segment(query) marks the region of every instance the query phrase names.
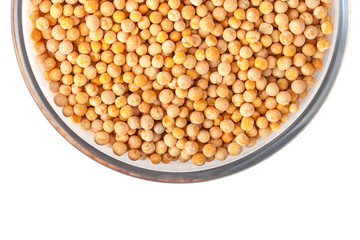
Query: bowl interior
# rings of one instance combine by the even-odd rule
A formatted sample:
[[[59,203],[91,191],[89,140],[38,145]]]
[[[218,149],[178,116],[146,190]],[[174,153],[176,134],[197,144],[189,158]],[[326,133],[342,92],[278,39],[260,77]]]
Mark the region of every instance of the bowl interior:
[[[202,167],[194,166],[191,162],[183,163],[178,161],[167,164],[162,164],[154,165],[148,160],[131,161],[126,155],[120,156],[116,156],[109,147],[95,144],[92,133],[81,130],[79,126],[71,122],[70,119],[63,116],[60,108],[53,103],[54,94],[48,90],[48,83],[42,76],[42,68],[35,62],[35,57],[31,49],[32,43],[29,37],[30,29],[27,19],[29,14],[29,1],[22,1],[22,22],[25,47],[30,65],[39,86],[46,99],[59,118],[79,137],[89,144],[93,148],[98,150],[110,157],[116,161],[120,161],[129,165],[138,167],[143,169],[154,170],[159,172],[174,173],[185,173],[194,172],[212,169],[227,165],[236,161],[241,161],[247,156],[254,153],[265,146],[278,137],[288,128],[294,127],[294,123],[298,118],[306,109],[324,81],[326,81],[325,76],[329,67],[330,61],[333,56],[336,37],[338,33],[339,9],[339,1],[333,1],[332,16],[335,29],[333,34],[329,38],[333,46],[327,51],[324,60],[324,65],[322,69],[315,74],[317,82],[314,88],[310,89],[306,98],[301,100],[299,112],[295,114],[290,114],[288,122],[282,125],[280,130],[272,133],[270,137],[265,139],[259,139],[254,147],[248,148],[244,148],[240,156],[230,156],[224,161],[217,161],[217,160],[207,163]]]

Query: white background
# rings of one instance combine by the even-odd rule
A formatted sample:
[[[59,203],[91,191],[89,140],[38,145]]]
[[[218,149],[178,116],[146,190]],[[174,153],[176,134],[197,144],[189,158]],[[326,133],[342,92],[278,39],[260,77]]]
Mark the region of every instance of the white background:
[[[98,164],[78,151],[59,135],[40,112],[31,97],[24,83],[17,64],[12,45],[10,22],[10,0],[2,2],[0,17],[2,30],[0,40],[1,51],[0,58],[1,85],[0,104],[0,240],[14,240],[101,239],[107,240],[118,239],[230,239],[261,240],[265,239],[288,240],[306,239],[351,240],[360,239],[360,126],[359,92],[360,88],[360,49],[359,45],[360,1],[352,1],[352,29],[347,54],[336,85],[321,111],[303,133],[276,155],[249,170],[219,180],[194,184],[168,184],[151,182],[122,175]]]

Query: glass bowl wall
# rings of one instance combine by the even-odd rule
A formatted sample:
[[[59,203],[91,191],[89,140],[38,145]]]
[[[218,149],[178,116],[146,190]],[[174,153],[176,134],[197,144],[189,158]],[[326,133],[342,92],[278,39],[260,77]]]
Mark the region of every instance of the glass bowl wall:
[[[169,182],[191,182],[208,180],[226,176],[250,167],[262,161],[279,150],[293,139],[296,135],[300,133],[316,114],[324,102],[332,87],[339,71],[345,52],[348,35],[350,9],[348,0],[334,0],[332,13],[335,31],[329,38],[332,44],[324,59],[324,67],[316,73],[317,82],[315,87],[309,90],[308,96],[301,101],[299,113],[290,114],[289,121],[282,125],[278,132],[273,132],[269,138],[258,140],[256,146],[249,148],[244,148],[240,156],[234,157],[229,157],[224,161],[214,161],[207,163],[203,166],[194,166],[191,161],[187,163],[173,162],[169,164],[162,164],[154,165],[148,160],[131,161],[126,155],[120,157],[113,154],[111,148],[104,146],[100,146],[94,143],[92,133],[81,130],[78,125],[72,123],[69,118],[63,116],[60,108],[53,103],[54,94],[47,89],[47,82],[43,79],[41,67],[36,63],[35,58],[31,50],[31,42],[29,38],[30,28],[27,20],[29,13],[29,0],[12,0],[12,9],[13,38],[19,65],[28,88],[34,99],[45,116],[61,135],[82,152],[100,163],[117,171],[134,176],[150,180]]]

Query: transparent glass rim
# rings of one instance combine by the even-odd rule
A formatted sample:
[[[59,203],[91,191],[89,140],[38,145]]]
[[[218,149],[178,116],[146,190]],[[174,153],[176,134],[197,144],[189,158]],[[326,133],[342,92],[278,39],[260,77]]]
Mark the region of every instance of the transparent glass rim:
[[[116,171],[136,177],[154,181],[180,183],[205,181],[227,176],[249,168],[261,162],[281,149],[297,136],[310,122],[318,112],[329,94],[337,78],[346,50],[349,33],[349,28],[350,4],[349,0],[334,0],[338,2],[338,33],[335,37],[336,42],[334,47],[334,51],[327,71],[324,80],[319,89],[304,112],[296,119],[294,123],[278,136],[269,143],[248,155],[228,164],[210,169],[190,172],[169,172],[146,169],[128,164],[115,159],[95,148],[81,138],[69,128],[53,109],[44,95],[37,82],[29,61],[24,41],[22,12],[23,0],[12,0],[12,30],[13,40],[19,66],[26,84],[30,92],[38,106],[48,120],[54,127],[65,139],[82,152],[96,161]]]

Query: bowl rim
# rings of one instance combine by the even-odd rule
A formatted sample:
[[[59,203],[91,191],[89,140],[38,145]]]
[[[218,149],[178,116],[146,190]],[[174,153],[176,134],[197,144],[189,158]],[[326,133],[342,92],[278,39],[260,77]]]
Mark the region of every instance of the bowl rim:
[[[338,30],[333,56],[338,56],[331,58],[330,65],[322,83],[309,105],[299,117],[282,133],[274,139],[259,149],[248,155],[228,164],[210,169],[190,172],[166,172],[147,169],[131,165],[115,159],[107,155],[90,145],[69,128],[51,107],[40,88],[33,73],[25,47],[22,19],[22,12],[23,0],[12,0],[11,11],[12,37],[18,64],[25,82],[29,91],[39,108],[47,119],[52,125],[66,140],[83,153],[97,162],[114,170],[131,176],[143,179],[161,182],[178,183],[198,182],[211,180],[231,175],[249,168],[261,162],[281,149],[296,137],[310,122],[316,115],[328,96],[337,78],[346,51],[349,33],[350,13],[350,4],[348,0],[337,0],[340,11],[339,17]]]

